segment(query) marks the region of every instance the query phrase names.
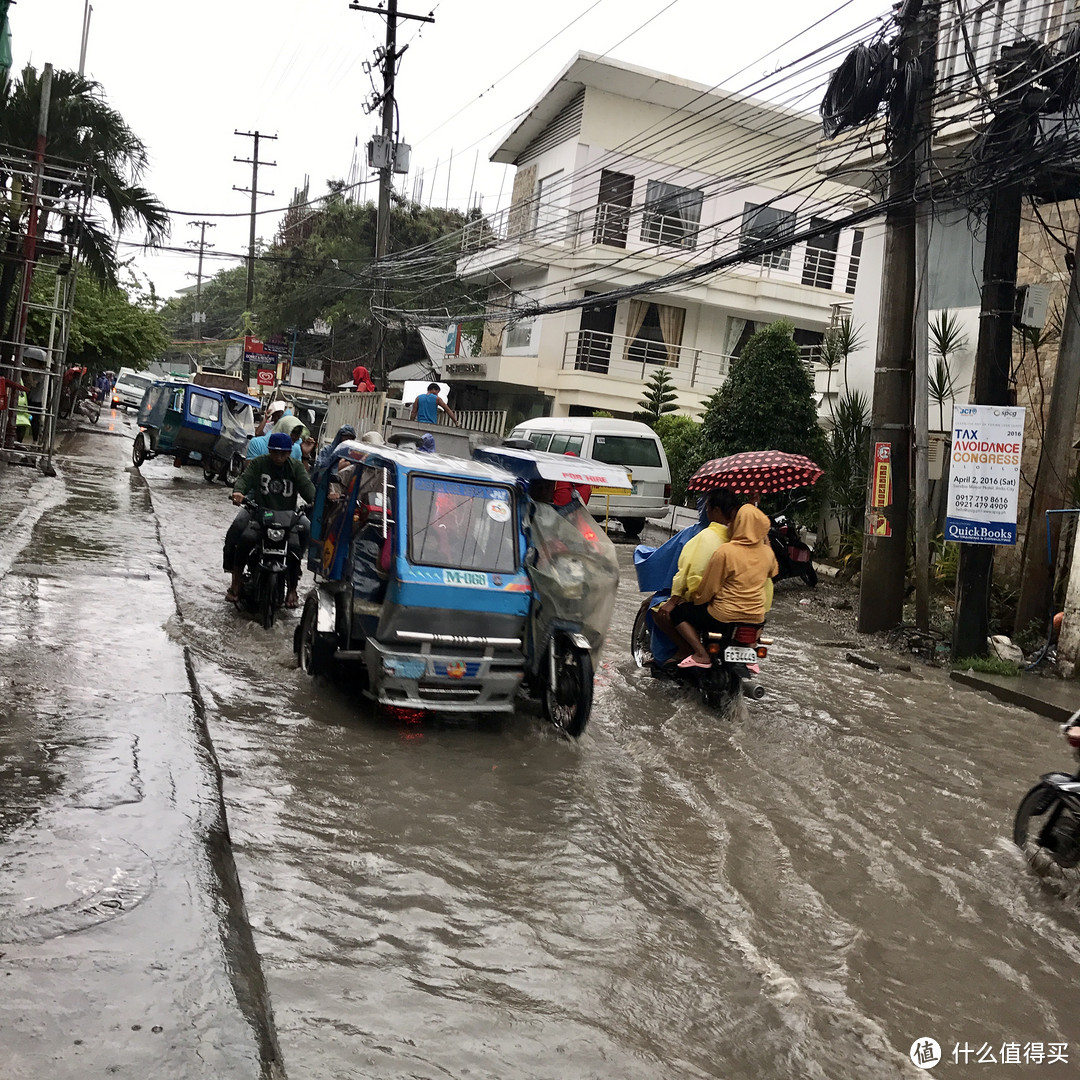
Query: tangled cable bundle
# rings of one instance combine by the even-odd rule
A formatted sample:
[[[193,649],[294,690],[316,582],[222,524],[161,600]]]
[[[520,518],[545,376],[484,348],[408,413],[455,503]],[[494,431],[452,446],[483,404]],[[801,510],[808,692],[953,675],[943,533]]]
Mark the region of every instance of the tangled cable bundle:
[[[824,133],[829,139],[843,131],[862,125],[874,117],[884,100],[894,78],[895,64],[891,45],[882,40],[868,46],[861,44],[853,48],[831,78],[821,106]]]
[[[1044,81],[1049,93],[1045,106],[1047,112],[1063,112],[1076,101],[1078,89],[1078,75],[1080,75],[1080,25],[1075,25],[1070,32],[1060,54],[1050,51],[1045,58],[1045,66]]]
[[[889,130],[894,133],[908,131],[913,127],[919,97],[924,81],[922,65],[918,59],[912,58],[897,70],[889,100]]]

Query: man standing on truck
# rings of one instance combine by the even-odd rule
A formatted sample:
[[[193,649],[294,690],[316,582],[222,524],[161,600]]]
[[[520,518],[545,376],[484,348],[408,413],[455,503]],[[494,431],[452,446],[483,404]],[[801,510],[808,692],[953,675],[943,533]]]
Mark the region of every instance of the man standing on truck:
[[[461,427],[454,413],[440,395],[440,385],[433,382],[428,385],[426,393],[417,396],[412,405],[410,419],[422,423],[437,424],[439,409],[446,413],[455,426]]]

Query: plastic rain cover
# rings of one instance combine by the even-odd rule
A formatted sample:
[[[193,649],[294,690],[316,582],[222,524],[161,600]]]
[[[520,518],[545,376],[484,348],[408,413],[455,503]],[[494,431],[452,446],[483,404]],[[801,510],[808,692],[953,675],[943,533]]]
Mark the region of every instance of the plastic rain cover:
[[[534,602],[539,602],[539,621],[544,630],[555,619],[579,626],[594,650],[601,648],[612,618],[619,578],[617,555],[614,546],[586,510],[578,506],[562,514],[548,504],[533,504],[530,525],[530,550],[526,566],[534,591]]]

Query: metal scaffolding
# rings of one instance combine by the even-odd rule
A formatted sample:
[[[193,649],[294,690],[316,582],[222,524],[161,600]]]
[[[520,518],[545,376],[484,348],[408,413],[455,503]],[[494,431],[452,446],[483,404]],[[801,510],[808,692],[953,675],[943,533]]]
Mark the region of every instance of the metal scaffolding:
[[[75,241],[88,222],[92,185],[90,172],[72,165],[0,147],[0,279],[10,287],[6,304],[0,312],[0,460],[50,468],[59,417],[70,414],[76,389],[65,379],[67,350],[75,295]]]

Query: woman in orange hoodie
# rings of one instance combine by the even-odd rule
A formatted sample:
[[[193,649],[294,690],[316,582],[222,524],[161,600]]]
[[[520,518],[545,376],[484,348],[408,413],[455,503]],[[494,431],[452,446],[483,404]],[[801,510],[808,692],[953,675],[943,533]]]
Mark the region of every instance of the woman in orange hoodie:
[[[761,624],[765,616],[765,582],[779,573],[778,564],[767,542],[770,519],[754,505],[746,504],[739,508],[730,527],[729,542],[720,546],[712,556],[694,596],[692,605],[683,605],[687,610],[677,629],[693,651],[679,666],[709,668],[712,662],[701,641],[701,633],[723,631],[723,624],[736,623]]]

